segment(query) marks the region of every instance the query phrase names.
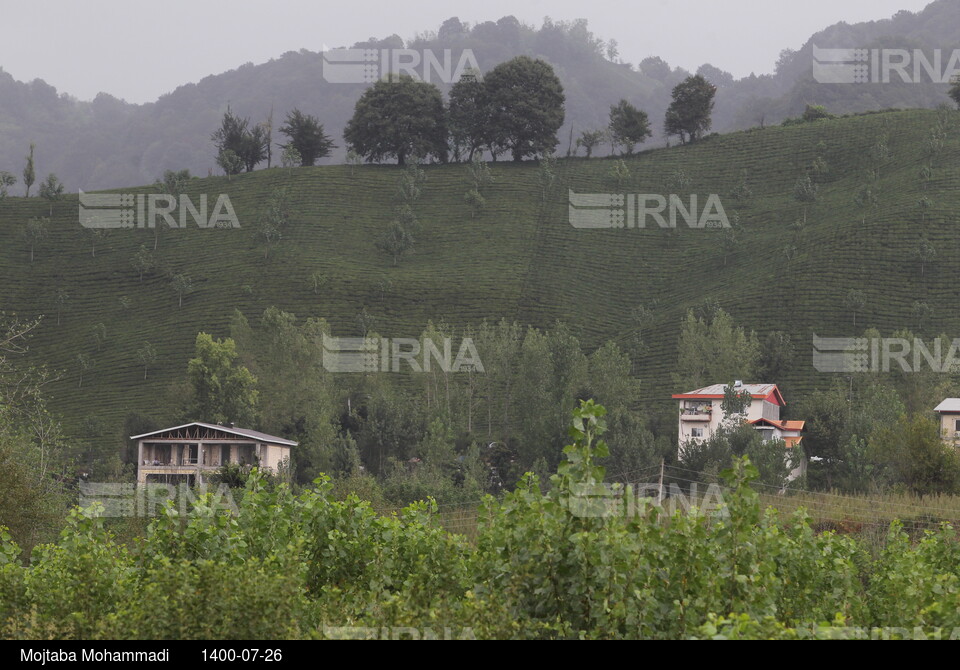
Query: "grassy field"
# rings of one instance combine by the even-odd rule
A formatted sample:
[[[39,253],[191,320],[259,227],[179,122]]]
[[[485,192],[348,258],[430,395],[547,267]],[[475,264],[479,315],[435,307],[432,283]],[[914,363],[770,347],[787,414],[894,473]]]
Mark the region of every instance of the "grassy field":
[[[399,170],[396,166],[332,167],[263,170],[233,178],[192,179],[186,192],[197,203],[201,194],[229,193],[242,228],[162,230],[157,253],[166,270],[139,279],[130,261],[141,244],[153,247],[152,230],[114,230],[91,255],[90,234],[78,224],[76,194],[54,204],[49,236],[37,245],[33,264],[22,231],[29,217],[48,215],[47,201],[9,197],[0,207],[0,309],[26,316],[45,316],[31,345],[31,358],[66,372],[51,388],[53,408],[66,416],[68,430],[78,431],[89,416],[118,432],[127,412],[163,413],[171,383],[183,375],[198,330],[222,336],[235,308],[254,319],[271,304],[302,317],[324,316],[336,335],[357,335],[357,313],[366,308],[378,333],[391,337],[417,337],[430,320],[463,326],[501,317],[545,328],[560,320],[569,323],[588,350],[611,338],[631,352],[646,401],[669,403],[670,383],[681,319],[687,310],[713,297],[741,324],[762,334],[775,330],[790,331],[798,346],[794,361],[780,382],[789,399],[832,380],[811,367],[810,336],[850,336],[872,326],[887,334],[899,328],[917,328],[911,305],[924,300],[934,312],[923,324],[923,336],[960,333],[957,215],[960,207],[960,115],[914,109],[712,137],[696,145],[654,150],[625,159],[631,174],[619,189],[608,176],[614,160],[565,159],[558,162],[556,179],[544,197],[535,163],[491,165],[494,181],[486,192],[487,207],[475,218],[463,197],[469,186],[464,165],[430,166],[416,212],[420,222],[414,252],[396,265],[374,247],[393,215]],[[736,250],[725,252],[718,229],[577,230],[568,224],[567,192],[610,192],[719,195],[729,218],[737,212],[743,229]],[[254,238],[257,219],[273,189],[288,186],[294,214],[267,258]],[[805,209],[794,197],[794,186],[819,154],[829,167],[800,232],[793,225]],[[656,301],[653,320],[644,330],[645,348],[637,349],[631,308]],[[135,353],[148,340],[160,354],[146,381]],[[180,307],[168,275],[189,273],[195,287]],[[855,326],[843,298],[852,287],[864,291],[866,302]],[[923,272],[912,254],[923,234],[938,250]],[[942,150],[931,155],[926,139],[944,118],[950,130]],[[869,182],[879,197],[878,206],[864,210],[855,203],[856,193]],[[742,203],[731,196],[743,170],[754,197]],[[77,356],[83,352],[95,361],[80,389]],[[96,323],[105,324],[107,337],[99,352],[92,333]],[[317,271],[329,278],[317,294],[309,279]],[[57,290],[68,293],[57,325]],[[874,147],[884,137],[888,155],[877,157]],[[671,177],[678,169],[691,181],[685,187]],[[925,164],[933,166],[926,185],[919,176]],[[794,258],[783,254],[786,245],[796,246]],[[151,186],[121,190],[148,194]],[[932,204],[924,210],[917,203],[923,196]],[[866,172],[880,168],[875,183]]]

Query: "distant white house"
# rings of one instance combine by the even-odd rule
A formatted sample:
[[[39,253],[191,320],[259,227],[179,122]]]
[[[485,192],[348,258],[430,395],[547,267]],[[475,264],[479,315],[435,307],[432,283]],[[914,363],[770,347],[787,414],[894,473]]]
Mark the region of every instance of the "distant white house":
[[[942,439],[947,443],[960,448],[960,398],[946,398],[933,410],[939,415],[940,421],[940,431]]]
[[[765,441],[776,439],[782,439],[790,449],[802,443],[805,421],[780,419],[781,408],[787,405],[777,385],[768,383],[744,383],[737,381],[732,389],[739,393],[747,391],[751,398],[743,418],[761,433]],[[686,445],[692,441],[709,439],[722,426],[724,418],[721,406],[728,384],[715,384],[686,393],[674,394],[672,398],[679,401],[679,415],[678,446],[681,457]],[[806,470],[806,461],[802,460],[791,473],[790,480],[800,477]]]
[[[129,437],[138,442],[138,483],[152,482],[197,484],[203,482],[205,478],[225,464],[256,465],[263,469],[275,471],[285,459],[289,460],[291,448],[297,446],[296,442],[252,430],[225,425],[195,422]]]

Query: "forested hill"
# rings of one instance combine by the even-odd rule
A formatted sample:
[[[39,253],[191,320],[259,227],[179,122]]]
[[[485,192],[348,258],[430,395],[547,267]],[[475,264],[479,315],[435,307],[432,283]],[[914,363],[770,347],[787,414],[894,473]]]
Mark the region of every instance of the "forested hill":
[[[134,106],[103,92],[92,101],[79,101],[39,80],[24,84],[0,69],[0,169],[19,175],[31,142],[35,143],[38,180],[52,171],[70,191],[120,187],[152,182],[166,170],[188,169],[201,177],[215,169],[215,150],[210,138],[228,105],[238,114],[260,124],[272,114],[275,129],[287,112],[296,107],[319,118],[339,146],[325,162],[338,163],[344,155],[342,131],[365,84],[327,84],[322,75],[321,45],[314,51],[289,52],[262,65],[247,63],[234,70],[182,86],[152,103]],[[672,87],[691,74],[652,56],[641,63],[622,63],[615,46],[590,33],[586,22],[546,22],[539,28],[523,25],[512,16],[468,26],[452,18],[435,31],[405,43],[398,36],[351,45],[355,47],[471,50],[484,72],[517,55],[539,56],[552,64],[566,91],[566,122],[559,134],[558,154],[565,155],[571,144],[571,134],[606,126],[609,106],[624,98],[650,115],[655,133],[648,146],[663,145],[662,121]],[[712,130],[721,132],[777,123],[802,112],[806,104],[823,104],[833,113],[847,113],[897,107],[933,107],[945,101],[946,86],[935,84],[840,86],[812,82],[812,47],[867,47],[883,45],[903,48],[948,49],[955,45],[954,27],[960,24],[960,6],[952,0],[938,0],[916,15],[903,11],[891,19],[853,25],[837,24],[813,36],[798,52],[784,50],[775,74],[736,79],[708,64],[698,70],[718,87]],[[757,63],[758,71],[767,70],[771,64]]]

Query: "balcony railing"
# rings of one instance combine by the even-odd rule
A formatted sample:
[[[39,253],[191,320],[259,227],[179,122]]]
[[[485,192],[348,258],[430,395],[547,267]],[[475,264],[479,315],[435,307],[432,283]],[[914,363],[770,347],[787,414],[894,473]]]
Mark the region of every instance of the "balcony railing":
[[[153,468],[169,468],[190,467],[198,465],[198,458],[185,458],[180,463],[168,462],[152,461],[148,459],[144,459],[142,467]],[[212,467],[210,468],[220,467],[219,461],[212,463],[199,463],[200,467]]]
[[[710,421],[712,417],[712,406],[707,406],[705,407],[687,407],[681,409],[681,420],[700,421]]]

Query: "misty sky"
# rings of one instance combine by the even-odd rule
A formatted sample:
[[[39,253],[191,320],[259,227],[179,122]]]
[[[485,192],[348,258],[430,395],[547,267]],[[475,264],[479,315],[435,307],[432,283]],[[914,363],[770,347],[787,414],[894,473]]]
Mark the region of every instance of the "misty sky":
[[[422,31],[437,29],[442,21],[454,15],[471,24],[510,15],[538,28],[546,15],[557,21],[585,18],[597,38],[618,40],[621,58],[634,64],[652,54],[692,71],[707,61],[738,76],[772,72],[781,48],[798,48],[815,32],[841,20],[850,23],[888,18],[900,10],[920,11],[930,0],[640,0],[614,2],[606,0],[485,0],[481,2],[458,0],[352,0],[345,2],[306,0],[78,0],[0,0],[0,67],[22,82],[39,78],[80,99],[91,99],[101,90],[131,102],[148,102],[180,85],[251,62],[260,63],[292,50],[345,46],[373,37],[381,38],[395,33],[407,40]]]

